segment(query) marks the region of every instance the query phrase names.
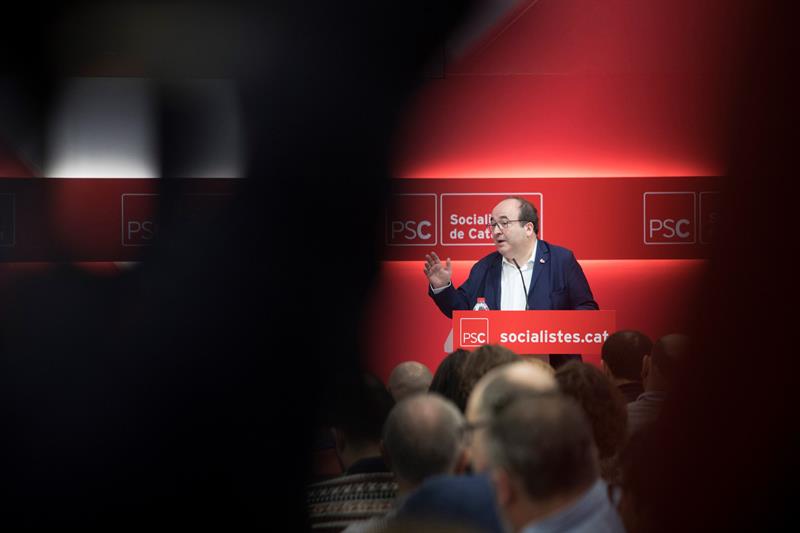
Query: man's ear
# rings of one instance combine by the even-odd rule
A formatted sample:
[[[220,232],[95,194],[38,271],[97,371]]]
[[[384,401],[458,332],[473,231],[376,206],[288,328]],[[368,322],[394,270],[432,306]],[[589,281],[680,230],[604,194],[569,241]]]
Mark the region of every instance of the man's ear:
[[[650,369],[651,359],[649,355],[645,355],[643,359],[641,376],[643,382],[646,381],[647,377],[650,373]]]
[[[469,453],[466,447],[463,447],[460,452],[456,460],[454,468],[452,473],[456,475],[466,474],[469,466]]]
[[[603,373],[606,377],[611,378],[613,377],[609,369],[604,360],[601,359],[601,368],[603,372]]]
[[[471,447],[469,446],[464,446],[462,452],[464,464],[463,469],[463,473],[468,474],[473,472],[471,462],[472,458]]]
[[[501,508],[506,508],[515,502],[518,497],[516,488],[510,476],[507,471],[501,468],[495,468],[492,472],[492,481],[495,488],[495,491],[498,504]]]

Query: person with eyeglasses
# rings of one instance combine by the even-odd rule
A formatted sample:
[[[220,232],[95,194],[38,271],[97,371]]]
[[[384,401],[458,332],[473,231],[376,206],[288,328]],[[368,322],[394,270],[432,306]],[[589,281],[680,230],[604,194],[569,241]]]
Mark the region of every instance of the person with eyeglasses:
[[[460,531],[478,531],[486,533],[504,533],[508,531],[504,524],[498,507],[490,473],[491,467],[486,441],[487,431],[499,406],[518,395],[544,395],[556,393],[558,386],[552,371],[541,365],[524,361],[516,361],[498,366],[486,373],[475,385],[470,394],[465,414],[466,422],[463,427],[463,436],[471,472],[464,475],[446,475],[429,478],[415,491],[409,495],[397,512],[398,519],[410,523],[416,520],[424,520],[431,524],[446,524]]]
[[[521,197],[513,196],[503,200],[494,207],[487,228],[491,234],[496,250],[479,260],[472,268],[468,278],[457,290],[451,283],[452,270],[450,258],[443,263],[435,252],[425,255],[424,272],[429,282],[429,294],[442,312],[451,319],[454,310],[471,310],[482,296],[491,310],[595,310],[599,309],[584,273],[571,250],[538,239],[539,219],[537,210],[529,201]],[[555,368],[571,360],[581,360],[580,355],[551,354],[550,361]]]
[[[547,395],[517,395],[498,407],[487,428],[485,437],[490,472],[500,512],[506,522],[508,531],[527,533],[625,533],[624,525],[609,496],[608,486],[599,475],[598,452],[592,434],[591,426],[579,404],[570,397],[558,393]]]

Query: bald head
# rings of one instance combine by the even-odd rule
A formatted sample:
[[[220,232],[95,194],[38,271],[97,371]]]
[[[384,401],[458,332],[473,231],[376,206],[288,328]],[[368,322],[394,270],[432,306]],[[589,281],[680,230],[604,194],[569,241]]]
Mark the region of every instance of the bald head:
[[[489,372],[478,382],[469,398],[467,408],[467,418],[472,421],[488,417],[496,401],[504,394],[510,395],[520,392],[550,392],[558,390],[558,386],[554,376],[554,372],[549,365],[542,365],[526,361],[521,361],[496,368]]]
[[[397,402],[413,394],[427,392],[433,377],[429,369],[424,365],[418,362],[412,361],[408,361],[400,364],[394,368],[390,375],[388,382],[388,388],[395,400]]]
[[[489,372],[477,383],[470,396],[467,404],[466,417],[469,422],[473,424],[490,420],[497,406],[515,396],[522,394],[555,392],[559,389],[552,370],[526,361],[520,361],[495,368]],[[477,430],[470,443],[470,457],[474,471],[485,471],[488,467],[488,452],[481,430]]]
[[[406,398],[395,406],[387,419],[384,429],[383,446],[389,462],[398,480],[408,485],[418,485],[428,477],[433,475],[453,472],[462,452],[462,433],[464,422],[463,416],[453,403],[436,394],[417,394]]]

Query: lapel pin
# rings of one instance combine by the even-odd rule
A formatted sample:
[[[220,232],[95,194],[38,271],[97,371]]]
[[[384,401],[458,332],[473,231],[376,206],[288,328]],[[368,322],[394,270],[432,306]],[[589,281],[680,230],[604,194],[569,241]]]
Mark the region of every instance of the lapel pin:
[[[545,262],[545,259],[544,258],[540,258],[540,261],[538,261],[542,264],[546,263]]]

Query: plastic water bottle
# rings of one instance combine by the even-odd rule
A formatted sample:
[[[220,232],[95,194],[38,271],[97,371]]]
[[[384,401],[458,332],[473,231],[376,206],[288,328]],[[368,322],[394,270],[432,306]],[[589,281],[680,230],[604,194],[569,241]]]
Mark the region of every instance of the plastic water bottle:
[[[485,301],[485,297],[479,297],[478,299],[477,297],[477,302],[473,308],[473,311],[488,311],[490,310],[488,306]]]

